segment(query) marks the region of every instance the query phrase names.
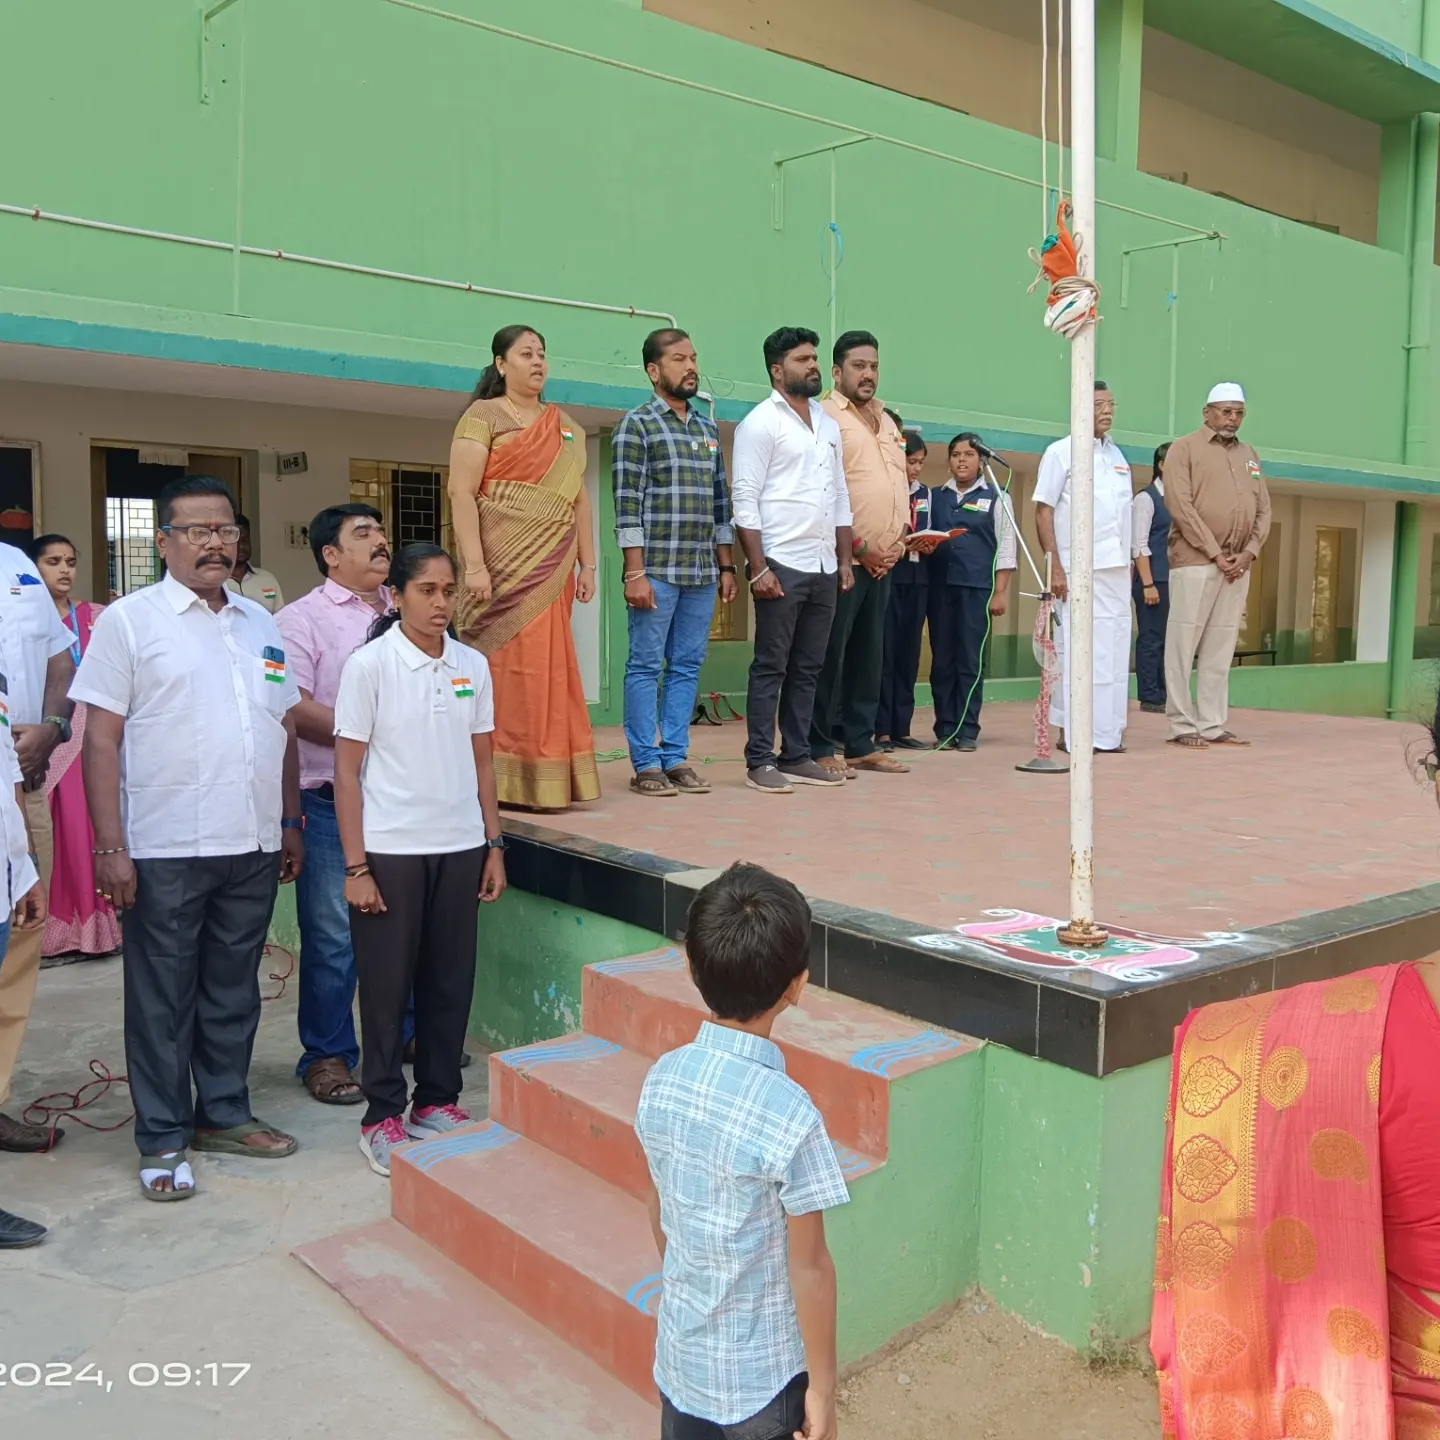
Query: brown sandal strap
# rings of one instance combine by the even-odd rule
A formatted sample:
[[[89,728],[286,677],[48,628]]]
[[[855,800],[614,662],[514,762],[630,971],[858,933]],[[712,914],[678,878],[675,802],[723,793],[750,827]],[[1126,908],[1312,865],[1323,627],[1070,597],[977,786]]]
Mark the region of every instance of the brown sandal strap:
[[[349,1068],[341,1057],[329,1057],[315,1061],[306,1071],[303,1078],[306,1088],[315,1099],[325,1101],[334,1099],[344,1090],[352,1088],[359,1095],[359,1086]]]

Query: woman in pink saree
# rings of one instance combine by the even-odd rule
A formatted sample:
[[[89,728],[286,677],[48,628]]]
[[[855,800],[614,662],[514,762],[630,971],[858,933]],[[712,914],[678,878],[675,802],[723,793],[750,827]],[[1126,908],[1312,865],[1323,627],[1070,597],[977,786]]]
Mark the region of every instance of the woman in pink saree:
[[[1440,1440],[1440,959],[1434,958],[1217,1004],[1191,1014],[1177,1032],[1162,1187],[1151,1346],[1159,1374],[1163,1437],[1198,1440]],[[1438,708],[1426,772],[1435,783],[1440,727]]]
[[[80,761],[85,723],[85,706],[77,705],[73,716],[71,738],[53,750],[44,787],[50,803],[54,835],[54,862],[43,948],[46,957],[70,954],[97,956],[111,954],[121,946],[120,927],[114,910],[95,895],[92,831],[87,808]],[[89,644],[90,632],[103,607],[88,602],[72,603],[70,598],[77,566],[77,553],[72,543],[62,535],[39,536],[28,549],[63,621],[75,637],[71,653],[77,664]]]

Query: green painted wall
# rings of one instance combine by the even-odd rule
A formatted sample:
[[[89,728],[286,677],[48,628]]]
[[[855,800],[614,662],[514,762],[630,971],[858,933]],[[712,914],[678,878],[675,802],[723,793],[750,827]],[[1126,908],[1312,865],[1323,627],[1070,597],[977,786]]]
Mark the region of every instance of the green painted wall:
[[[898,1332],[958,1299],[977,1280],[986,1050],[980,1050],[890,1083],[890,1154],[888,1164],[851,1187],[852,1203],[826,1216],[827,1237],[836,1262],[841,1295],[838,1342],[842,1364],[873,1353]]]
[[[1413,54],[1421,52],[1421,30],[1424,11],[1424,0],[1327,0],[1324,5],[1314,5],[1314,9],[1327,11],[1345,21]]]
[[[645,952],[671,944],[663,935],[512,888],[499,906],[481,908],[475,991],[469,1032],[497,1048],[510,1048],[553,1038],[581,1029],[581,975],[585,965]]]
[[[0,94],[0,124],[29,140],[0,152],[0,200],[142,226],[586,300],[675,311],[697,335],[708,383],[730,415],[764,388],[757,341],[780,319],[875,327],[886,343],[885,397],[917,422],[978,422],[994,436],[1057,434],[1066,417],[1066,350],[1042,329],[1025,249],[1039,240],[1039,145],[1031,138],[610,2],[534,0],[522,10],[486,0],[448,0],[441,8],[601,57],[570,55],[380,0],[241,0],[210,23],[208,105],[201,102],[199,8],[163,0],[70,0],[64,5],[7,7],[7,40],[29,59]],[[1349,467],[1397,464],[1403,450],[1409,273],[1403,254],[1351,242],[1102,161],[1098,241],[1107,296],[1099,362],[1124,399],[1124,439],[1147,446],[1168,433],[1170,251],[1146,250],[1132,256],[1128,307],[1118,304],[1123,250],[1192,233],[1122,206],[1227,236],[1180,252],[1186,311],[1176,379],[1186,419],[1211,381],[1242,359],[1254,411],[1246,435],[1276,458]],[[6,263],[0,311],[30,318],[29,333],[64,340],[35,316],[283,348],[258,363],[306,369],[353,357],[434,367],[434,383],[455,385],[481,364],[489,331],[524,312],[549,333],[558,389],[587,382],[619,404],[640,384],[636,348],[650,321],[506,301],[0,217]],[[829,217],[829,161],[822,156],[785,167],[783,228],[774,229],[774,157],[810,148],[837,134],[832,121],[860,127],[1017,176],[1018,180],[874,141],[837,153],[837,220],[845,239],[836,313],[830,316],[816,240]],[[106,93],[123,72],[128,97],[98,124],[73,96]],[[661,132],[684,144],[683,178],[651,162]],[[684,243],[668,243],[654,219],[685,210]],[[1337,431],[1325,408],[1333,394],[1347,395],[1347,424]],[[692,89],[602,63],[608,57],[690,83]],[[926,194],[924,219],[906,216],[900,196]],[[753,101],[808,113],[816,120],[775,113]],[[955,345],[958,334],[984,334],[985,345]]]
[[[1079,1348],[1098,1331],[1129,1339],[1140,1332],[1148,1321],[1168,1066],[1161,1060],[1098,1080],[991,1045],[987,1050],[979,1283],[1002,1305]]]

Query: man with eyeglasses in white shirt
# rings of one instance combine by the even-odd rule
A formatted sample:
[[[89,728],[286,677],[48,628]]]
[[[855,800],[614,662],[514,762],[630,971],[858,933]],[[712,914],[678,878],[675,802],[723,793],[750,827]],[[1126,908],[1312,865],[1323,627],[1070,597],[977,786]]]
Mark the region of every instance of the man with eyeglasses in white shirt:
[[[816,401],[822,387],[815,332],[801,327],[781,327],[764,340],[764,356],[773,389],[737,426],[734,438],[732,500],[737,537],[745,553],[755,617],[754,650],[747,691],[747,786],[765,794],[791,793],[794,784],[844,787],[845,775],[832,773],[811,759],[810,734],[818,678],[823,665],[839,593],[853,589],[851,513],[843,465],[841,433],[835,420]],[[778,757],[774,748],[777,709],[782,742]]]
[[[95,849],[96,891],[122,914],[124,939],[126,1059],[136,1120],[141,1192],[149,1200],[182,1200],[196,1193],[186,1148],[259,1159],[293,1154],[298,1142],[253,1116],[246,1077],[261,1010],[257,971],[279,882],[293,881],[303,862],[298,753],[292,710],[301,700],[274,620],[262,606],[226,589],[240,534],[233,499],[221,481],[186,476],[167,485],[157,498],[157,547],[166,566],[165,579],[110,604],[98,620],[70,694],[89,707],[83,759]]]

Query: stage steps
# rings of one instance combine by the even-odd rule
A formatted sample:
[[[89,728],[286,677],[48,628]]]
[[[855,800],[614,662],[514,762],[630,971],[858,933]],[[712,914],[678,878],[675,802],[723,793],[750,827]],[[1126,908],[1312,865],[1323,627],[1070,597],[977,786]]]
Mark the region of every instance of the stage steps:
[[[509,1440],[653,1440],[659,1424],[652,1372],[661,1269],[642,1199],[649,1179],[633,1123],[643,1080],[654,1058],[692,1039],[705,1011],[677,950],[668,949],[588,967],[583,980],[582,1033],[491,1056],[490,1119],[443,1138],[406,1145],[393,1156],[391,1220],[304,1247],[296,1254],[395,1343]],[[791,1074],[809,1090],[823,1114],[855,1196],[889,1164],[891,1085],[904,1077],[972,1053],[979,1043],[813,988],[798,1009],[780,1018],[775,1033]]]

